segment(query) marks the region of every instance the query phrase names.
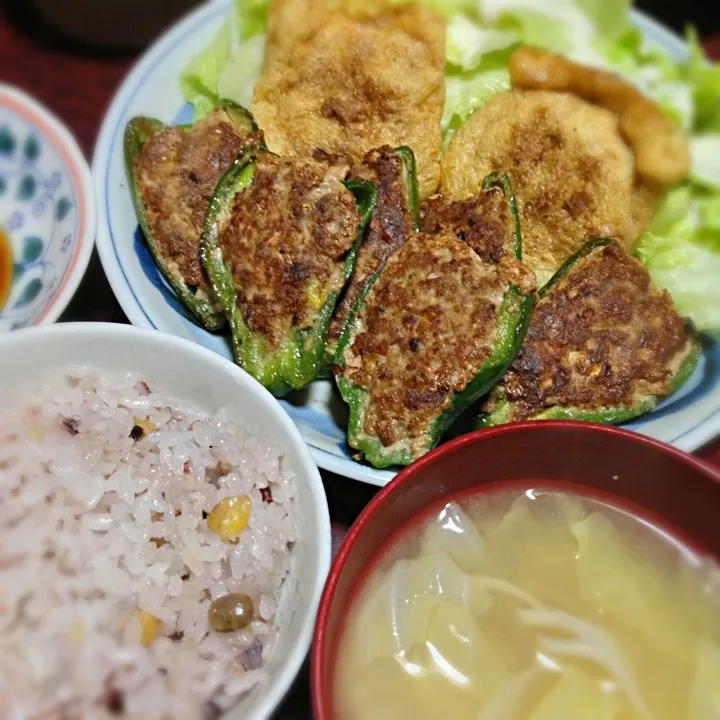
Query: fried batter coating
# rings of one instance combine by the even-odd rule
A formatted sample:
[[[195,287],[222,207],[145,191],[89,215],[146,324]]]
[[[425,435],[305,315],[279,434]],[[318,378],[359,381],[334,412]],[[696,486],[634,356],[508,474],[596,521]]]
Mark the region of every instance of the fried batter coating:
[[[613,73],[580,65],[564,57],[537,48],[523,47],[516,50],[510,58],[509,67],[512,86],[519,89],[570,92],[616,113],[620,119],[620,128],[635,154],[637,171],[645,180],[662,185],[670,185],[686,179],[690,169],[689,143],[683,132],[673,124],[660,107],[631,84]]]
[[[568,257],[588,240],[602,236],[616,238],[627,247],[642,230],[654,208],[654,196],[636,187],[634,156],[619,134],[617,116],[608,110],[594,106],[569,93],[515,91],[495,95],[476,111],[454,136],[442,159],[441,192],[455,199],[465,199],[479,193],[483,177],[494,171],[506,171],[511,178],[517,197],[524,242],[524,259],[535,272],[540,285],[544,284]]]
[[[439,178],[439,159],[442,138],[441,121],[445,98],[445,23],[442,17],[420,5],[392,5],[380,0],[364,3],[333,0],[272,0],[268,13],[268,34],[263,72],[255,87],[252,108],[259,125],[264,128],[268,149],[283,155],[311,155],[316,148],[331,153],[349,154],[359,163],[367,151],[385,145],[411,147],[416,154],[420,192],[423,197],[435,191]]]

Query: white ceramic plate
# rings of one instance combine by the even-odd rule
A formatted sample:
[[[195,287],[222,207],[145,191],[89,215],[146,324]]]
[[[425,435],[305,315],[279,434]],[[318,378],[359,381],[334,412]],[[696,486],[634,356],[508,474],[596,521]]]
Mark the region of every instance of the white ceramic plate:
[[[326,497],[319,473],[297,429],[267,391],[244,371],[194,343],[122,324],[86,323],[64,323],[49,327],[21,330],[4,338],[0,356],[1,396],[5,390],[12,396],[45,380],[51,380],[65,369],[81,364],[111,375],[127,372],[141,374],[150,387],[176,397],[182,405],[209,414],[225,409],[229,419],[268,439],[283,451],[284,467],[295,475],[297,490],[298,538],[293,547],[289,574],[282,586],[275,620],[283,630],[265,668],[270,682],[254,688],[223,716],[221,720],[267,720],[286,694],[306,657],[311,642],[316,612],[330,565],[331,553],[331,530]]]
[[[159,274],[141,238],[126,179],[123,157],[122,141],[125,124],[134,115],[151,115],[169,123],[188,122],[191,118],[191,109],[184,102],[178,86],[178,75],[187,62],[214,37],[230,10],[230,0],[217,0],[204,5],[181,21],[160,38],[139,61],[119,90],[103,122],[93,162],[93,172],[98,195],[99,222],[97,243],[103,265],[115,294],[132,323],[193,340],[229,359],[233,357],[228,342],[201,329],[188,318]],[[694,450],[720,432],[720,337],[706,338],[704,355],[694,376],[682,391],[650,413],[627,427],[687,450]],[[329,381],[320,381],[305,390],[280,401],[310,446],[313,456],[320,467],[344,476],[383,486],[394,476],[394,472],[377,470],[353,461],[345,441],[346,409]],[[680,60],[688,51],[681,39],[648,18],[634,11],[633,21],[649,39]]]

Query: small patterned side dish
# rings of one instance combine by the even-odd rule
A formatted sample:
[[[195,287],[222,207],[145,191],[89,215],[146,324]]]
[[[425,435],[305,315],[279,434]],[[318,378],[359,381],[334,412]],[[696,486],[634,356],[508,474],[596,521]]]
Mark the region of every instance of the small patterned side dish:
[[[85,271],[93,246],[96,226],[95,201],[89,168],[75,140],[59,121],[33,99],[14,88],[0,84],[0,332],[55,321],[70,301]]]

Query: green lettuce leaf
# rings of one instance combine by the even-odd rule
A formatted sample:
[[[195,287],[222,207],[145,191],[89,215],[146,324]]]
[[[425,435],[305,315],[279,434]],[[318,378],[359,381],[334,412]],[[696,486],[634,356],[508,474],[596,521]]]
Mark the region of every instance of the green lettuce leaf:
[[[694,105],[692,88],[681,65],[676,62],[669,56],[648,42],[636,28],[628,27],[612,39],[602,38],[598,41],[598,45],[611,69],[623,76],[661,106],[665,112],[675,123],[686,131],[691,131],[694,123]]]
[[[628,26],[613,38],[599,41],[601,48],[606,58],[616,71],[625,75],[636,71],[644,58],[644,40],[642,35],[636,27]]]
[[[218,79],[218,91],[221,98],[232,100],[244,107],[250,108],[254,86],[261,72],[264,54],[265,40],[265,34],[260,34],[245,40],[240,47],[231,57],[222,70]]]
[[[658,211],[652,221],[650,231],[657,235],[668,235],[676,229],[676,233],[686,237],[695,231],[697,224],[693,221],[691,226],[681,230],[680,224],[690,217],[690,210],[693,205],[693,192],[690,184],[684,184],[675,189],[668,194],[663,204]]]
[[[459,14],[464,14],[470,16],[477,16],[477,0],[423,0],[422,4],[432,9],[447,18],[452,18]],[[390,0],[396,4],[403,4],[415,2],[417,0]],[[237,1],[242,3],[242,0]]]
[[[238,32],[240,38],[245,39],[264,33],[266,29],[266,19],[268,0],[235,0],[235,13]]]
[[[689,29],[687,33],[687,39],[690,49],[689,59],[682,69],[686,81],[691,86],[695,110],[695,130],[702,132],[716,131],[720,133],[720,64],[713,64],[709,63],[693,29]]]
[[[691,178],[699,184],[707,188],[720,192],[720,133],[709,133],[695,136],[691,138],[690,146],[691,154]]]
[[[465,71],[477,70],[484,60],[488,62],[486,55],[497,51],[508,50],[515,47],[521,40],[521,35],[517,32],[483,27],[465,15],[457,15],[448,22],[447,31],[447,61],[452,67],[448,72],[453,73],[455,68]],[[509,52],[503,58],[506,65]]]
[[[690,182],[670,192],[664,204],[654,219],[649,232],[642,235],[633,249],[633,254],[645,264],[653,280],[658,286],[668,290],[681,314],[689,316],[700,330],[720,329],[720,283],[716,282],[720,275],[720,195],[706,192]]]
[[[577,3],[593,22],[599,35],[614,36],[624,31],[629,26],[629,16],[632,0],[577,0]]]
[[[467,119],[473,111],[497,92],[508,90],[510,86],[510,77],[507,68],[494,68],[489,67],[469,72],[448,72],[446,76],[446,100],[443,121],[444,135],[443,139],[444,145],[448,143],[454,133]]]
[[[505,11],[498,17],[497,27],[507,32],[514,33],[523,44],[540,47],[559,53],[570,53],[573,47],[570,24],[559,22],[556,18],[540,10],[528,9],[521,12]]]
[[[181,91],[185,100],[194,106],[194,120],[205,117],[217,103],[219,98],[218,87],[218,79],[222,69],[230,57],[232,41],[232,29],[230,21],[226,21],[211,43],[194,58],[189,63],[181,73],[179,81]]]
[[[604,63],[602,56],[595,48],[599,33],[593,18],[577,0],[554,0],[550,3],[545,0],[480,0],[480,12],[483,23],[490,27],[518,33],[522,43],[565,54],[577,61],[596,65]],[[618,0],[606,0],[612,5]]]
[[[232,17],[228,19],[214,38],[184,69],[179,77],[180,88],[185,100],[193,106],[195,120],[205,117],[221,98],[231,99],[247,107],[250,103],[253,85],[259,75],[264,48],[264,34],[266,26],[266,15],[268,0],[235,0],[234,27]],[[239,49],[233,53],[233,47],[239,47],[234,40],[235,33],[240,39]]]
[[[716,282],[720,274],[720,252],[714,252],[704,244],[667,236],[656,236],[649,232],[641,236],[635,253],[646,266],[655,284],[662,288],[667,289],[680,313],[690,318],[700,330],[720,329],[720,283]]]

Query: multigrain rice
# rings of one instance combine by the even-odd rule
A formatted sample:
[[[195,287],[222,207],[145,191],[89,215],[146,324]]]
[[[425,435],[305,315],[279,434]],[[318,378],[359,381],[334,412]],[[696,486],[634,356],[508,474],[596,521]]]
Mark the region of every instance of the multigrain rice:
[[[22,405],[0,406],[0,717],[10,720],[74,720],[78,718],[201,718],[215,715],[232,705],[243,692],[266,679],[262,667],[280,630],[273,623],[280,587],[289,569],[295,535],[293,478],[283,462],[282,449],[227,420],[222,411],[212,418],[194,412],[132,375],[102,379],[95,371],[80,369],[46,385]],[[227,633],[213,632],[208,623],[208,607],[213,599],[231,592],[245,593],[254,601],[254,620],[245,629]],[[223,541],[209,530],[206,517],[220,500],[240,495],[249,496],[253,508],[248,525],[236,543]],[[142,643],[144,618],[151,617],[158,634],[146,648]]]

